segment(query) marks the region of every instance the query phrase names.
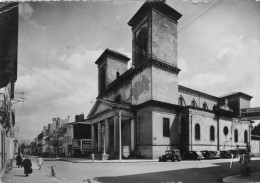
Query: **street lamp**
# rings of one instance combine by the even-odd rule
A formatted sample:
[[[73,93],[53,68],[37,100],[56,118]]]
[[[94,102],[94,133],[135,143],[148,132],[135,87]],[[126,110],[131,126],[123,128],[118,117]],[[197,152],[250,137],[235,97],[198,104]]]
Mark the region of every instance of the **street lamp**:
[[[121,161],[122,157],[122,155],[121,152],[122,154],[121,149],[122,149],[121,146],[122,145],[121,142],[121,110],[119,110],[119,161]]]
[[[105,160],[106,159],[106,155],[105,148],[106,148],[105,143],[106,145],[105,140],[105,128],[106,127],[102,126],[102,131],[104,142],[103,142],[104,144],[103,149],[102,160]]]

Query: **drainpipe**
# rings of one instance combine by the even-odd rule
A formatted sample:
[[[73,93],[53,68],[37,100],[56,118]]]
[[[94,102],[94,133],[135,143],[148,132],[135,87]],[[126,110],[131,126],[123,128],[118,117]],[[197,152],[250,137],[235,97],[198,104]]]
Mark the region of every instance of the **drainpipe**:
[[[193,135],[192,130],[193,129],[192,126],[192,116],[194,115],[190,115],[190,122],[191,120],[190,125],[190,133],[191,131],[190,135],[191,133],[190,138],[190,149],[192,152],[192,140],[193,136],[191,135]]]
[[[219,143],[220,141],[219,137],[220,139],[219,132],[219,116],[217,116],[217,148],[218,152],[220,149],[219,145],[220,147]]]

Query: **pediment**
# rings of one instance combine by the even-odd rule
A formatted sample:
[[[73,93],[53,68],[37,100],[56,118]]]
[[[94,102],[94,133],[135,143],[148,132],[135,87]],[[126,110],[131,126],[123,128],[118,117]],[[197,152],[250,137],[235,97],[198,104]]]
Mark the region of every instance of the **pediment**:
[[[89,118],[98,114],[104,111],[111,109],[109,106],[99,101],[96,101],[91,110],[88,116],[88,118]]]

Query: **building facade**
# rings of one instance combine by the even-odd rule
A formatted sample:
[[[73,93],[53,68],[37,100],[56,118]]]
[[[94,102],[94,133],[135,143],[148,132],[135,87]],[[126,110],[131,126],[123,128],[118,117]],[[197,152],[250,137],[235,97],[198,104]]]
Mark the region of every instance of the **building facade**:
[[[128,146],[131,152],[140,156],[153,159],[157,158],[164,153],[165,150],[173,148],[179,148],[182,152],[190,150],[216,150],[242,148],[248,148],[250,145],[251,122],[240,120],[240,109],[250,107],[251,96],[240,92],[231,94],[221,97],[214,96],[182,86],[178,84],[178,75],[180,71],[177,60],[177,24],[182,15],[162,1],[151,2],[149,1],[144,3],[128,23],[132,30],[132,66],[129,70],[126,65],[130,59],[126,56],[111,49],[106,49],[96,62],[98,69],[98,95],[97,100],[88,115],[88,120],[91,124],[92,146],[94,151],[102,153],[104,151],[109,154],[116,154],[122,151],[122,146]]]
[[[11,163],[14,154],[16,150],[17,142],[14,135],[15,131],[14,129],[15,123],[15,114],[13,106],[14,102],[15,104],[14,97],[15,90],[14,92],[15,83],[17,79],[17,56],[18,34],[18,2],[0,2],[0,58],[0,171],[4,170],[5,166]]]

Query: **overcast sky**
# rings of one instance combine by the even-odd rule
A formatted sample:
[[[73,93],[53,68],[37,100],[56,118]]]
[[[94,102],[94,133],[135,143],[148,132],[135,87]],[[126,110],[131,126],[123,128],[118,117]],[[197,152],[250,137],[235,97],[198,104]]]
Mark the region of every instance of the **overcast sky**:
[[[84,113],[86,117],[97,97],[97,67],[94,63],[106,48],[111,48],[132,57],[132,39],[131,28],[126,24],[145,1],[118,0],[111,2],[98,1],[86,2],[23,2],[19,8],[19,33],[18,56],[18,79],[16,83],[16,92],[25,92],[25,95],[16,95],[15,98],[26,97],[24,103],[15,103],[16,113],[16,123],[20,130],[20,137],[26,139],[33,139],[39,134],[43,127],[52,121],[52,118],[59,117],[64,119],[69,117],[72,122],[76,114]],[[241,91],[254,97],[251,101],[251,107],[260,107],[260,2],[256,0],[224,0],[219,3],[215,0],[168,0],[166,3],[183,15],[178,24],[178,64],[181,71],[179,75],[179,84],[216,96],[221,96],[228,93]],[[209,7],[213,8],[203,14]]]

